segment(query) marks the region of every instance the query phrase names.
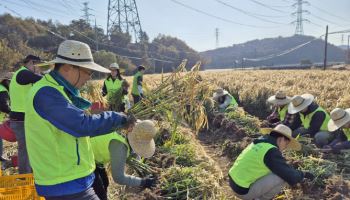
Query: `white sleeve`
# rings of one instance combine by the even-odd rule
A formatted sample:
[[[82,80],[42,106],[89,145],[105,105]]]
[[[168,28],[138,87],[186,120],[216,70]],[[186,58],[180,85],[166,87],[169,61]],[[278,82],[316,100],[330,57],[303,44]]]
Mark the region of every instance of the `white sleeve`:
[[[220,104],[219,107],[220,108],[224,108],[228,107],[231,102],[231,100],[232,100],[230,96],[226,95],[224,103]]]
[[[138,85],[137,87],[140,94],[143,94],[143,90],[141,85]]]

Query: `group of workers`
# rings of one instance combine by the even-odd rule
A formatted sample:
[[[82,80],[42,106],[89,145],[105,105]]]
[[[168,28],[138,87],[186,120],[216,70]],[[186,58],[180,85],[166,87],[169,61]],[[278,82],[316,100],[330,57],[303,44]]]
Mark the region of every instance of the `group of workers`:
[[[314,96],[310,94],[296,95],[293,97],[288,97],[284,92],[278,91],[275,95],[270,97],[267,101],[273,105],[274,109],[271,115],[267,117],[270,127],[267,133],[254,141],[244,149],[234,162],[229,171],[229,184],[237,197],[246,200],[258,199],[262,200],[267,199],[271,199],[281,192],[282,187],[288,185],[292,186],[307,179],[312,180],[316,177],[311,173],[307,171],[300,171],[287,164],[282,152],[287,149],[292,150],[301,150],[301,145],[296,138],[301,137],[312,137],[317,147],[326,152],[331,152],[338,153],[344,149],[350,149],[350,109],[346,109],[336,108],[329,114],[314,101]]]
[[[5,114],[9,115],[11,129],[14,131],[18,144],[18,159],[19,173],[33,173],[37,193],[49,200],[107,200],[108,176],[104,165],[110,162],[113,180],[121,185],[152,187],[157,180],[153,177],[140,178],[124,174],[127,159],[134,154],[146,158],[151,157],[155,151],[154,138],[156,130],[153,122],[149,120],[139,121],[135,127],[136,120],[133,116],[125,113],[130,107],[128,96],[129,83],[121,77],[121,69],[117,63],[112,63],[108,69],[94,63],[90,48],[87,44],[72,40],[66,40],[60,44],[55,59],[49,62],[55,66],[50,72],[43,75],[37,73],[37,66],[43,62],[39,57],[30,55],[25,58],[22,66],[13,74],[5,74],[0,79],[0,120],[4,122]],[[303,136],[311,136],[319,148],[327,149],[333,152],[338,152],[343,149],[350,149],[350,109],[336,108],[329,114],[314,101],[314,96],[306,94],[289,97],[280,91],[267,100],[274,105],[274,111],[267,119],[271,127],[268,134],[254,140],[238,157],[229,171],[229,184],[238,198],[245,199],[270,199],[280,192],[282,187],[288,184],[293,185],[307,179],[315,179],[311,172],[296,170],[287,163],[281,152],[287,149],[300,150],[301,146],[296,138]],[[90,79],[94,72],[110,73],[103,85],[102,94],[109,96],[120,90],[123,105],[114,111],[105,111],[98,114],[87,114],[86,110],[91,106],[91,102],[81,97],[79,89]],[[226,90],[219,88],[213,93],[213,100],[217,102],[219,111],[223,112],[234,110],[238,105],[236,99]],[[145,67],[139,66],[133,80],[131,92],[135,104],[144,97],[142,84]],[[116,132],[116,128],[124,128],[128,133],[126,137]],[[0,161],[5,161],[0,150]]]
[[[126,175],[125,170],[126,161],[129,157],[137,155],[146,158],[151,156],[155,153],[154,139],[156,129],[154,124],[151,120],[136,121],[134,116],[122,112],[131,106],[125,103],[123,109],[116,109],[121,112],[105,111],[98,114],[88,114],[87,110],[92,104],[80,95],[80,90],[86,82],[90,80],[94,72],[111,73],[104,83],[102,90],[103,95],[107,95],[115,90],[121,89],[123,96],[127,95],[128,84],[121,76],[119,66],[113,62],[108,69],[94,63],[90,47],[84,43],[72,40],[66,40],[59,45],[56,58],[50,62],[44,63],[39,57],[30,55],[25,58],[21,67],[11,77],[8,75],[1,77],[0,90],[0,102],[1,120],[5,120],[5,113],[9,114],[10,126],[16,137],[18,145],[18,169],[20,174],[33,173],[37,193],[49,200],[102,200],[107,199],[108,178],[104,167],[105,163],[111,163],[112,176],[115,182],[123,185],[149,187],[153,186],[157,180],[153,177],[146,177],[142,178]],[[132,89],[135,104],[144,97],[142,89],[142,75],[145,69],[143,66],[139,66],[134,78]],[[54,65],[53,69],[44,74],[38,73],[38,66],[47,64]],[[116,129],[125,129],[128,134],[125,136],[116,132]],[[2,156],[0,160],[7,160]]]

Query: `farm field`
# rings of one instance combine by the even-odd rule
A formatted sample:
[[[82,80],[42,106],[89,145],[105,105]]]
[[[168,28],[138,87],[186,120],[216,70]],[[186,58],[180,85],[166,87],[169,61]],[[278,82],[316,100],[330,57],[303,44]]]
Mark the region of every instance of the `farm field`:
[[[258,132],[263,118],[270,112],[270,107],[266,103],[266,99],[278,90],[283,90],[289,95],[301,94],[307,92],[315,95],[317,102],[329,111],[338,106],[344,108],[350,107],[350,84],[348,79],[350,72],[331,70],[327,71],[309,70],[298,71],[294,70],[286,70],[272,71],[243,71],[221,72],[200,72],[187,76],[182,73],[173,79],[180,83],[171,91],[185,93],[184,97],[188,98],[191,113],[183,113],[184,119],[174,119],[166,113],[164,116],[141,114],[158,121],[159,130],[156,140],[157,149],[155,156],[144,161],[151,173],[158,177],[157,186],[151,190],[147,189],[142,191],[137,188],[130,188],[118,185],[110,179],[109,199],[231,199],[235,199],[227,181],[227,173],[233,162],[242,150],[255,138],[261,136]],[[313,150],[311,142],[305,139],[302,151],[297,153],[287,152],[286,156],[293,166],[297,168],[310,171],[317,175],[313,182],[304,182],[291,189],[287,187],[274,199],[350,199],[350,151],[338,155],[326,154]],[[227,90],[238,100],[240,108],[224,115],[213,112],[210,101],[211,93],[218,85]],[[146,85],[146,94],[153,100],[155,94],[159,94],[158,99],[168,99],[159,89],[171,74],[164,75],[144,75],[144,81]],[[97,94],[100,90],[102,81],[94,81],[89,92],[91,101],[101,101],[101,97]],[[15,150],[15,144],[5,143],[5,152],[12,155]],[[136,173],[130,166],[127,173]],[[185,100],[176,105],[187,105]],[[11,168],[4,172],[6,173],[15,171]],[[132,77],[126,77],[128,81],[132,83]],[[195,104],[199,108],[192,108]],[[205,113],[206,119],[202,118]]]
[[[274,95],[277,90],[282,90],[291,96],[306,93],[311,93],[316,97],[316,101],[329,112],[336,107],[346,108],[350,107],[350,96],[348,92],[350,88],[349,71],[326,70],[328,71],[316,70],[245,70],[247,71],[213,72],[201,72],[202,79],[209,82],[213,87],[218,86],[222,87],[229,91],[238,100],[243,109],[239,112],[228,114],[225,119],[220,119],[221,116],[208,116],[209,122],[209,130],[205,130],[199,133],[196,137],[200,144],[206,151],[208,156],[214,159],[224,176],[222,184],[227,187],[225,176],[232,164],[232,162],[238,155],[255,137],[259,137],[258,130],[262,119],[266,117],[271,111],[270,106],[266,104],[266,100],[269,96]],[[277,199],[346,199],[350,198],[350,171],[349,152],[341,155],[324,154],[305,147],[301,153],[293,154],[288,155],[294,166],[306,170],[310,170],[319,175],[317,181],[313,183],[307,183],[299,185],[297,189],[292,190],[286,189]],[[161,79],[161,75],[146,75],[145,80],[150,88],[154,87]],[[231,189],[226,187],[222,187],[224,195],[233,195],[226,191]],[[233,199],[233,196],[225,196],[226,199]]]

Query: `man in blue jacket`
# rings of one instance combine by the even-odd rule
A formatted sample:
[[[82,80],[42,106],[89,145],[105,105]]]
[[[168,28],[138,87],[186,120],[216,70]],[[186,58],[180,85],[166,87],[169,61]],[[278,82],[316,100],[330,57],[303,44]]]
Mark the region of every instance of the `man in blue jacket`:
[[[41,80],[34,84],[29,93],[26,101],[25,112],[25,119],[26,141],[30,164],[32,166],[37,193],[49,200],[97,200],[98,198],[91,187],[94,181],[94,175],[95,165],[92,148],[90,142],[90,137],[100,135],[107,134],[121,127],[128,128],[134,125],[134,120],[120,113],[109,111],[96,115],[90,115],[86,114],[85,110],[90,107],[91,103],[80,96],[79,90],[91,77],[94,71],[105,73],[109,73],[110,71],[95,63],[94,63],[90,48],[87,44],[72,40],[66,40],[60,44],[56,58],[51,62],[55,64],[54,70],[44,76]]]

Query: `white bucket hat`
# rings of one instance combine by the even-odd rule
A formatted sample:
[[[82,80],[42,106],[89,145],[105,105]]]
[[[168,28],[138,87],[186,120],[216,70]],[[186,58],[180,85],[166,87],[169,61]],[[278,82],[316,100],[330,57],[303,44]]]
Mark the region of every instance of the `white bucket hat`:
[[[153,138],[154,138],[157,132],[157,130],[154,123],[150,120],[144,120],[139,122],[138,122],[133,129],[132,132],[127,135],[128,136],[128,140],[131,147],[135,152],[137,154],[141,156],[142,157],[147,158],[152,157],[155,151],[155,143]]]
[[[64,40],[59,46],[57,54],[55,59],[49,62],[52,63],[60,63],[73,65],[88,69],[99,72],[106,73],[110,73],[110,70],[103,67],[95,63],[94,62],[92,54],[90,48],[87,44],[77,41],[73,40]]]
[[[111,63],[109,67],[109,69],[120,69],[119,65],[116,63]]]
[[[229,94],[228,91],[225,90],[221,88],[218,88],[218,90],[217,88],[213,94],[213,98],[216,102],[221,96],[227,95],[225,94]]]
[[[111,63],[109,67],[110,70],[114,69],[118,69],[120,72],[121,73],[125,72],[125,69],[119,67],[118,63]]]
[[[298,95],[297,95],[292,98],[291,102],[288,106],[288,113],[293,114],[297,113],[306,108],[313,102],[314,98],[314,96],[310,94],[304,94],[300,96]]]
[[[271,129],[270,127],[269,132],[269,133],[265,133],[263,134],[267,134],[271,133],[272,131],[277,132],[282,135],[288,138],[290,141],[287,147],[289,149],[299,151],[301,149],[301,145],[296,139],[292,137],[292,131],[288,126],[281,124],[280,124],[275,127],[276,128]],[[263,130],[267,131],[269,129],[267,128]]]
[[[277,105],[285,105],[290,103],[292,98],[288,96],[286,96],[286,94],[282,91],[277,91],[275,95],[270,97],[269,97],[267,101],[272,104]]]
[[[328,123],[328,130],[332,132],[340,128],[349,122],[350,122],[350,109],[344,109],[346,110],[339,108],[335,108],[335,109],[331,111],[330,116],[331,118]]]

